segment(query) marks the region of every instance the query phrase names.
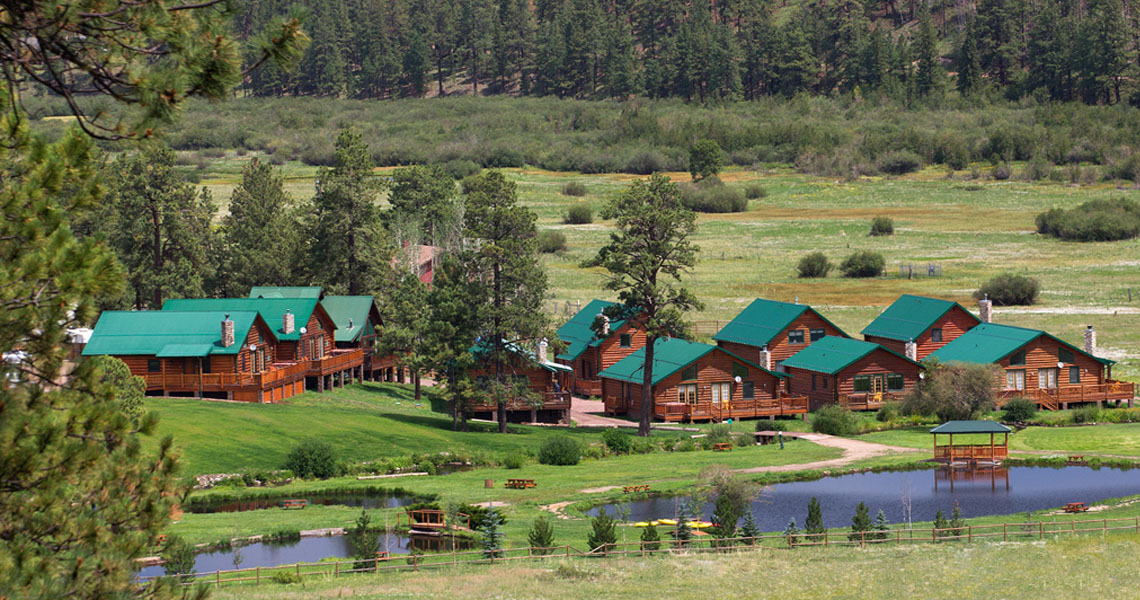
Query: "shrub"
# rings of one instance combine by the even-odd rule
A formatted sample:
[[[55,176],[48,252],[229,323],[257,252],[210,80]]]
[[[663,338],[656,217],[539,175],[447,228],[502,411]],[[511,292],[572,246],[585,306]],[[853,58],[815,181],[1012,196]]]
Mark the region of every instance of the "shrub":
[[[975,299],[981,299],[986,296],[997,305],[1005,306],[1014,305],[1031,305],[1035,303],[1039,292],[1039,286],[1037,280],[1029,277],[1010,273],[1003,273],[991,279],[981,286],[974,294]]]
[[[165,573],[173,575],[181,575],[193,573],[195,565],[195,547],[177,535],[169,535],[164,545],[161,553]]]
[[[336,458],[331,445],[326,442],[311,438],[294,446],[287,455],[283,468],[291,470],[297,476],[303,478],[315,477],[323,479],[334,476],[336,472]]]
[[[578,197],[584,196],[588,193],[586,187],[582,182],[572,181],[567,183],[563,186],[561,191],[563,195]]]
[[[902,150],[889,153],[881,157],[877,162],[878,169],[883,172],[894,175],[900,175],[916,171],[920,169],[922,165],[922,159],[916,154],[908,150]]]
[[[745,189],[745,196],[748,200],[765,198],[768,196],[768,192],[766,188],[758,184],[750,184]]]
[[[875,277],[881,275],[885,267],[885,259],[881,254],[870,251],[859,251],[847,257],[839,266],[845,277],[858,278]]]
[[[648,438],[634,438],[632,452],[639,454],[646,454],[651,453],[658,449],[657,444]]]
[[[599,509],[598,514],[591,519],[591,531],[588,535],[587,540],[587,547],[591,550],[599,548],[608,549],[617,543],[616,528],[616,522],[612,517],[608,515],[603,507]]]
[[[271,578],[272,582],[278,584],[285,585],[301,583],[302,579],[301,576],[294,572],[286,569],[282,569],[274,572]]]
[[[830,404],[819,409],[812,422],[812,428],[814,432],[838,436],[850,436],[858,431],[858,418],[848,409],[835,404]]]
[[[505,456],[502,461],[503,466],[508,469],[518,469],[525,465],[526,461],[526,456],[520,452],[513,452]]]
[[[548,439],[542,446],[539,453],[539,462],[543,464],[561,466],[576,465],[581,460],[582,450],[580,445],[576,440],[564,435],[559,435]]]
[[[825,278],[834,266],[823,252],[816,251],[808,254],[801,258],[796,267],[798,277],[803,278]]]
[[[1036,403],[1026,398],[1018,397],[1010,400],[1004,406],[1004,411],[1002,419],[1007,422],[1025,422],[1030,420],[1036,415],[1037,409]]]
[[[642,152],[635,155],[628,161],[625,168],[625,172],[640,175],[647,175],[668,170],[667,159],[661,152],[651,151],[649,152]]]
[[[522,153],[517,150],[501,147],[492,150],[482,161],[484,167],[489,168],[499,168],[522,167],[525,163],[525,158]]]
[[[685,439],[678,442],[674,447],[674,451],[679,452],[688,452],[695,451],[697,448],[695,442],[691,439]]]
[[[887,423],[898,417],[898,407],[894,404],[888,403],[879,408],[876,412],[875,416],[877,421]]]
[[[1055,208],[1036,216],[1036,225],[1039,233],[1071,241],[1114,241],[1134,238],[1140,235],[1140,204],[1132,200],[1123,198],[1088,201],[1070,210]]]
[[[1046,160],[1038,158],[1026,164],[1022,174],[1025,179],[1029,181],[1039,181],[1050,176],[1052,169],[1052,164]]]
[[[682,201],[689,209],[699,212],[708,213],[723,213],[742,212],[747,210],[747,200],[738,189],[726,186],[716,176],[711,176],[693,183],[686,183],[681,185]]]
[[[544,516],[540,516],[536,518],[528,535],[528,542],[534,554],[544,555],[552,552],[554,543],[554,532],[552,522]]]
[[[583,202],[574,204],[569,207],[563,219],[563,224],[587,224],[592,223],[593,217],[592,206],[588,203]]]
[[[461,159],[454,159],[443,163],[439,167],[442,172],[456,180],[460,180],[466,177],[478,174],[481,170],[480,165],[471,160]]]
[[[1001,181],[1008,180],[1012,174],[1012,170],[1008,163],[1003,163],[994,167],[992,173],[993,179]]]
[[[994,404],[993,382],[997,379],[997,366],[990,364],[955,363],[940,364],[933,361],[928,367],[926,374],[905,396],[902,407],[904,413],[910,415],[935,415],[942,421],[973,419],[991,410]]]
[[[633,449],[633,436],[626,432],[614,428],[612,429],[606,429],[602,434],[602,438],[606,446],[611,452],[619,454],[627,454]]]
[[[718,143],[714,140],[699,140],[690,149],[689,171],[693,180],[699,180],[718,174],[724,161],[723,153]]]
[[[1081,424],[1082,423],[1097,423],[1100,419],[1101,413],[1101,409],[1094,404],[1089,404],[1073,410],[1071,414],[1073,423]]]
[[[555,253],[565,251],[567,247],[565,234],[559,231],[548,229],[544,229],[539,232],[538,237],[538,248],[541,253]]]
[[[889,217],[881,216],[876,216],[872,221],[870,232],[870,236],[889,236],[894,234],[893,220]]]
[[[764,420],[762,419],[755,422],[755,431],[759,432],[762,431],[788,431],[787,425],[783,421],[775,420]]]
[[[346,536],[349,545],[351,558],[358,559],[353,568],[360,569],[366,568],[369,564],[363,561],[374,558],[379,546],[381,531],[371,526],[371,519],[364,508],[355,523],[355,527],[348,530]]]
[[[721,443],[732,443],[731,427],[721,424],[716,424],[709,429],[704,439],[711,445]]]

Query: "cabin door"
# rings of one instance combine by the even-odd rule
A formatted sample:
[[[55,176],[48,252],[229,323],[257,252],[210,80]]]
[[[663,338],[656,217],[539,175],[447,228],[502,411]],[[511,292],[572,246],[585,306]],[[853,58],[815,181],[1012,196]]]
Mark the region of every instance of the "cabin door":
[[[886,374],[876,374],[871,376],[871,394],[881,394],[885,392],[886,388]]]

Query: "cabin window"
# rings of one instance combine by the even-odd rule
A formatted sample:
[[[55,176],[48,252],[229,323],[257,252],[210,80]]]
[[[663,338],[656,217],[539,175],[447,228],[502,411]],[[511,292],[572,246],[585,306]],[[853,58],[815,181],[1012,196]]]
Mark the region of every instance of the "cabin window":
[[[902,374],[893,373],[887,375],[886,379],[887,391],[902,391],[904,388],[904,378]]]
[[[823,390],[824,389],[828,389],[829,385],[829,378],[825,376],[823,376],[822,378],[821,376]]]
[[[147,359],[147,372],[154,373],[161,372],[161,361],[158,359]]]
[[[631,334],[620,334],[619,339],[619,346],[623,348],[627,348],[631,347]]]
[[[814,342],[819,340],[826,336],[826,331],[822,328],[814,328],[810,330],[810,341]]]
[[[1013,390],[1025,390],[1025,370],[1009,370],[1005,372],[1007,377],[1006,385],[1006,389]]]
[[[813,373],[811,377],[811,390],[815,392],[817,385],[817,378],[816,374]]]
[[[943,332],[942,328],[933,328],[931,331],[931,341],[934,342],[939,343],[943,341]]]
[[[748,368],[744,365],[734,362],[732,365],[732,374],[734,378],[737,377],[745,378],[749,376]]]
[[[697,366],[698,365],[694,364],[689,366],[682,370],[681,379],[684,380],[694,380],[698,379],[698,371]]]
[[[1025,365],[1026,361],[1026,354],[1024,350],[1021,350],[1011,355],[1009,364],[1012,365],[1019,365],[1017,366]]]
[[[201,359],[200,360],[201,367],[202,373],[211,373],[211,368],[210,359],[208,356]]]
[[[743,381],[741,385],[742,385],[742,395],[743,399],[755,399],[754,382],[750,381]]]
[[[678,387],[678,401],[691,404],[697,404],[697,384],[680,384]]]
[[[1061,347],[1058,350],[1058,361],[1064,363],[1071,363],[1075,362],[1075,358],[1073,352],[1067,348]]]
[[[1074,366],[1069,368],[1069,384],[1080,384],[1080,367]]]
[[[1038,387],[1041,389],[1055,389],[1057,386],[1058,372],[1058,368],[1046,368],[1042,369],[1038,369]]]
[[[788,330],[788,344],[804,344],[804,334],[803,330]]]
[[[853,380],[854,388],[854,392],[858,393],[862,392],[865,393],[870,391],[871,387],[870,375],[856,375]]]
[[[731,399],[731,385],[728,383],[715,383],[711,385],[711,396],[713,404],[728,403]]]

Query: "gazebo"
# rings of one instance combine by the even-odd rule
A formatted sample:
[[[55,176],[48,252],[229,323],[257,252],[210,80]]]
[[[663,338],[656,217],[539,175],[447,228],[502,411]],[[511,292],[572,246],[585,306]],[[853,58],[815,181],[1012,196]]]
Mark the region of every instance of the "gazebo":
[[[1012,431],[1009,427],[993,421],[949,421],[929,430],[934,437],[934,457],[936,461],[952,464],[959,461],[970,463],[987,462],[996,464],[1008,456],[1008,434]],[[954,434],[962,435],[989,434],[989,444],[954,444]],[[949,436],[948,445],[938,445],[938,437],[941,433]],[[995,434],[1005,434],[1001,444],[995,442]]]

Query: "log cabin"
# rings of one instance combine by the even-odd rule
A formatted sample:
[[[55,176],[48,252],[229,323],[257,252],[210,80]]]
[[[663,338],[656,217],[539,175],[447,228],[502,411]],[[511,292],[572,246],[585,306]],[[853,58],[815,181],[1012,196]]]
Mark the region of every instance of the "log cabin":
[[[571,394],[567,387],[572,370],[569,366],[549,361],[547,353],[547,341],[540,341],[537,345],[537,352],[531,352],[514,343],[506,342],[505,346],[511,358],[504,366],[507,378],[521,383],[525,381],[528,389],[534,395],[533,402],[524,397],[513,398],[506,404],[507,420],[513,422],[570,423]],[[469,375],[476,380],[477,387],[486,388],[495,376],[495,366],[488,361],[489,345],[477,344],[469,349],[475,360],[475,366],[468,370]],[[472,416],[496,421],[498,405],[487,399],[470,407]]]
[[[363,350],[359,348],[336,349],[334,335],[336,325],[319,300],[311,297],[219,298],[209,299],[171,299],[166,301],[162,310],[191,311],[201,310],[212,311],[255,311],[271,326],[278,341],[277,351],[280,360],[307,363],[306,388],[322,392],[329,388],[341,386],[355,377],[362,379],[363,363]]]
[[[645,345],[645,331],[637,329],[629,320],[620,320],[612,322],[601,312],[608,307],[614,306],[618,303],[594,299],[557,330],[558,337],[567,347],[555,357],[557,362],[572,367],[573,371],[570,380],[570,390],[578,396],[600,396],[602,384],[598,374]],[[600,331],[593,330],[593,324],[597,319],[601,320]]]
[[[721,347],[673,338],[661,338],[655,344],[652,377],[653,419],[667,421],[722,421],[729,418],[739,419],[804,414],[808,411],[807,398],[786,393],[785,384],[788,375],[768,370]],[[625,414],[640,417],[646,351],[643,347],[599,374],[603,384],[603,399],[607,414]]]
[[[982,323],[930,355],[927,361],[997,364],[1001,370],[995,383],[999,405],[1013,397],[1022,397],[1035,401],[1040,408],[1054,410],[1081,403],[1095,403],[1101,407],[1105,401],[1126,402],[1131,406],[1135,393],[1134,383],[1112,380],[1111,369],[1115,361],[1096,356],[1096,334],[1090,325],[1085,332],[1085,349],[1078,348],[1044,331],[992,323]]]
[[[780,371],[782,362],[814,342],[826,336],[850,337],[811,307],[807,305],[762,299],[756,299],[713,337],[719,346],[767,369]]]
[[[827,335],[783,362],[786,372],[791,376],[790,387],[791,393],[809,397],[812,411],[827,404],[838,404],[852,410],[876,410],[885,403],[901,400],[903,395],[916,384],[923,365],[897,352],[870,342]]]
[[[980,319],[957,302],[908,294],[899,297],[862,331],[865,341],[878,344],[916,361],[920,361],[980,323]]]
[[[147,395],[205,397],[254,402],[277,402],[303,392],[307,363],[289,360],[278,353],[279,343],[272,329],[256,311],[104,311],[82,353],[86,356],[114,356],[125,362],[133,374],[145,379]]]

